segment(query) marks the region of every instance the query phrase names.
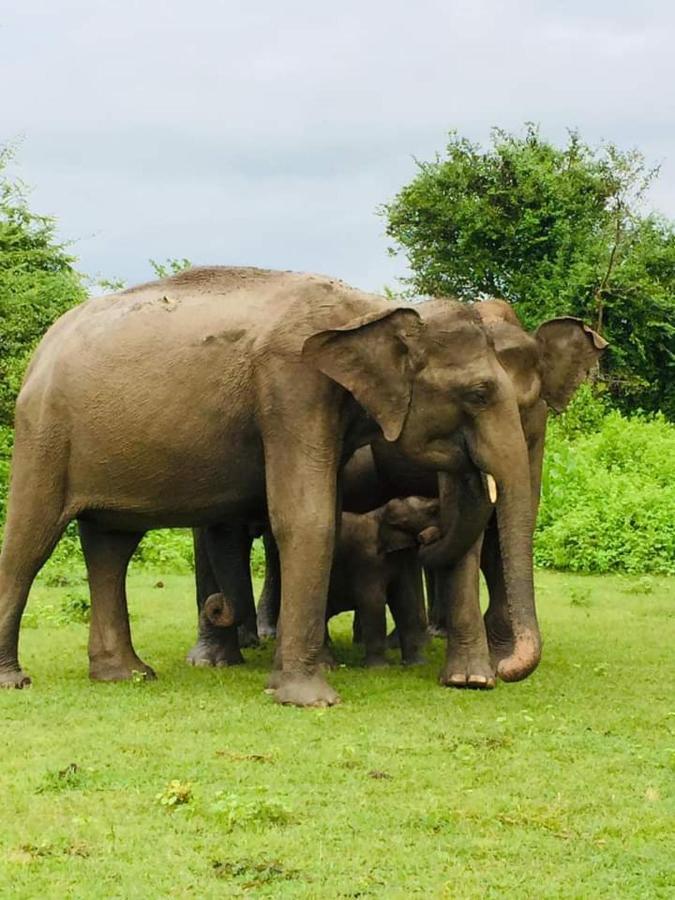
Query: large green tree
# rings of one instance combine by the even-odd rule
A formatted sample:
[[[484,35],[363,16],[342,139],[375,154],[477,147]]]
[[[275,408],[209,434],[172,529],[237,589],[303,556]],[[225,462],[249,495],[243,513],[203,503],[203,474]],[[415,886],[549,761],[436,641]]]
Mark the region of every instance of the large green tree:
[[[675,230],[671,221],[642,211],[645,194],[657,173],[638,151],[622,151],[610,144],[591,149],[573,131],[562,148],[544,140],[536,127],[529,125],[522,136],[495,129],[487,149],[451,133],[445,153],[428,162],[418,162],[418,173],[382,211],[387,220],[387,233],[396,242],[390,252],[406,254],[412,274],[407,281],[407,293],[456,296],[467,301],[491,295],[510,300],[528,328],[554,315],[569,314],[583,317],[610,340],[612,349],[604,361],[602,375],[617,403],[626,408],[662,409],[675,419]]]
[[[82,276],[73,269],[74,260],[64,245],[55,237],[55,220],[34,213],[29,209],[25,192],[21,184],[7,175],[7,167],[11,157],[10,149],[0,149],[0,427],[12,424],[14,404],[24,371],[33,349],[49,326],[65,311],[85,298],[86,292]]]

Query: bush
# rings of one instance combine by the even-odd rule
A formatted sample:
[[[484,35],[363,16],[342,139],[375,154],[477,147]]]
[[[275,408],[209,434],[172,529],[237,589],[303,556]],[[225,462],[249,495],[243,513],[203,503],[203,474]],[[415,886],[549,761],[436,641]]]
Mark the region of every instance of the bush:
[[[614,572],[675,574],[675,426],[660,415],[626,418],[616,411],[594,421],[597,409],[588,408],[589,417],[594,424],[586,432],[574,418],[581,406],[581,402],[571,408],[572,420],[567,422],[566,416],[550,422],[542,485],[542,498],[535,545],[535,560],[538,565],[556,569],[597,573]]]

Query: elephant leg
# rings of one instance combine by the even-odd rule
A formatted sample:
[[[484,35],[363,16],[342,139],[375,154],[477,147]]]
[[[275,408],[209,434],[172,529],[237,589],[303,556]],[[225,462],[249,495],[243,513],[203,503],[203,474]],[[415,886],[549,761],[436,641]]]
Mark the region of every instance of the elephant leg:
[[[427,599],[429,626],[429,633],[434,637],[441,637],[445,638],[447,636],[446,613],[446,608],[439,579],[436,572],[426,567],[424,569],[424,575]]]
[[[422,577],[422,572],[414,552],[410,554],[405,551],[408,558],[401,564],[401,568],[389,587],[388,602],[395,624],[401,651],[401,658],[404,665],[424,664],[423,650],[428,641]]]
[[[381,583],[364,580],[358,586],[358,594],[355,598],[360,621],[362,641],[364,645],[365,652],[364,665],[370,668],[387,666],[387,661],[385,656],[386,644],[386,608],[387,598],[386,591]]]
[[[500,661],[512,655],[514,643],[514,636],[507,601],[506,588],[498,535],[496,527],[489,527],[485,534],[481,557],[481,565],[489,592],[489,603],[484,618],[492,664],[497,667]]]
[[[447,629],[448,637],[445,663],[439,678],[440,683],[447,686],[489,689],[495,686],[494,669],[490,660],[485,629],[481,614],[479,598],[479,566],[482,538],[480,538],[466,555],[450,570],[439,575],[447,600]]]
[[[337,475],[339,448],[334,447],[336,423],[323,422],[318,416],[298,425],[298,442],[294,446],[287,433],[283,433],[283,442],[267,441],[265,447],[267,497],[271,527],[279,549],[282,589],[275,669],[268,684],[278,702],[304,706],[328,706],[340,702],[337,693],[329,686],[320,670],[320,651],[324,644],[328,585],[335,545],[337,512]]]
[[[354,644],[359,645],[363,643],[363,631],[359,609],[355,609],[352,627],[352,639]]]
[[[250,572],[250,554],[251,540],[247,528],[239,524],[235,526],[212,526],[199,530],[195,540],[195,561],[198,590],[199,621],[197,642],[187,655],[188,662],[196,666],[228,666],[241,664],[245,661],[240,650],[238,625],[220,626],[214,624],[201,612],[207,597],[215,593],[222,593],[233,606],[237,618],[248,622],[255,610]]]
[[[64,512],[59,491],[55,493],[54,460],[37,461],[35,470],[23,470],[15,463],[8,505],[0,563],[0,687],[21,688],[30,684],[31,680],[21,669],[18,658],[18,646],[20,623],[33,581],[53,550],[71,517]],[[43,472],[47,478],[46,484],[39,483]]]
[[[263,535],[263,541],[265,553],[265,576],[257,610],[257,630],[260,638],[275,638],[277,634],[277,623],[280,609],[281,587],[280,565],[277,545],[270,531],[266,530]]]
[[[132,643],[125,586],[128,564],[143,535],[137,532],[129,533],[102,530],[92,522],[79,521],[80,538],[88,574],[91,599],[91,617],[89,633],[89,678],[100,681],[117,681],[130,679],[136,671],[148,678],[155,678],[155,672],[136,655]]]

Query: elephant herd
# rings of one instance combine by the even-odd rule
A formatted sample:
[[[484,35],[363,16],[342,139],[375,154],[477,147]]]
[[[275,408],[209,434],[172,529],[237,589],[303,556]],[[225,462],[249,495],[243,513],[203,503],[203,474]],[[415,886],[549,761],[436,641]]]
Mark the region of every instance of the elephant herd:
[[[19,688],[31,682],[17,661],[20,620],[33,580],[70,521],[78,522],[91,593],[90,677],[115,681],[149,669],[136,654],[131,641],[125,584],[128,562],[146,530],[186,526],[194,528],[200,635],[188,658],[197,665],[240,663],[239,634],[256,628],[249,558],[253,536],[265,532],[268,576],[257,616],[260,633],[278,635],[269,688],[279,702],[303,706],[332,705],[340,699],[325,677],[327,615],[355,608],[368,665],[384,662],[386,605],[392,610],[404,662],[417,662],[427,633],[419,567],[426,569],[431,622],[448,632],[441,684],[492,688],[497,677],[510,682],[526,677],[539,663],[541,647],[533,587],[532,548],[548,409],[563,410],[607,343],[579,320],[562,316],[525,333],[509,304],[499,301],[465,304],[446,299],[398,305],[326,277],[248,268],[198,268],[84,303],[66,314],[51,327],[34,355],[17,402],[13,464],[0,569],[0,685]],[[489,608],[482,617],[477,581],[482,567],[489,590]]]

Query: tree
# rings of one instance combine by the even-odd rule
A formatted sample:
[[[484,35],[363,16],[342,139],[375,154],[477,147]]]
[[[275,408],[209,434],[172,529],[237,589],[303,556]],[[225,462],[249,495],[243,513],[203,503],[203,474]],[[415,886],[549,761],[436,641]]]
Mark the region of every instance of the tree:
[[[405,252],[412,274],[406,281],[407,293],[456,296],[466,301],[494,295],[511,301],[526,326],[531,328],[554,315],[570,314],[581,317],[606,336],[612,345],[601,374],[617,403],[627,408],[662,409],[675,419],[675,227],[663,217],[641,214],[644,196],[659,170],[649,167],[639,151],[621,151],[610,143],[594,149],[583,143],[576,132],[571,132],[564,148],[543,140],[536,126],[528,125],[522,137],[495,128],[487,150],[451,132],[444,158],[438,155],[432,162],[418,162],[418,173],[381,212],[387,218],[387,234],[396,242],[391,253]]]
[[[55,238],[55,220],[31,212],[27,204],[26,193],[21,184],[6,177],[6,168],[12,157],[11,148],[0,149],[0,426],[11,426],[15,399],[30,355],[47,328],[63,313],[87,296],[82,276],[73,269],[74,258],[69,254],[65,245]]]

